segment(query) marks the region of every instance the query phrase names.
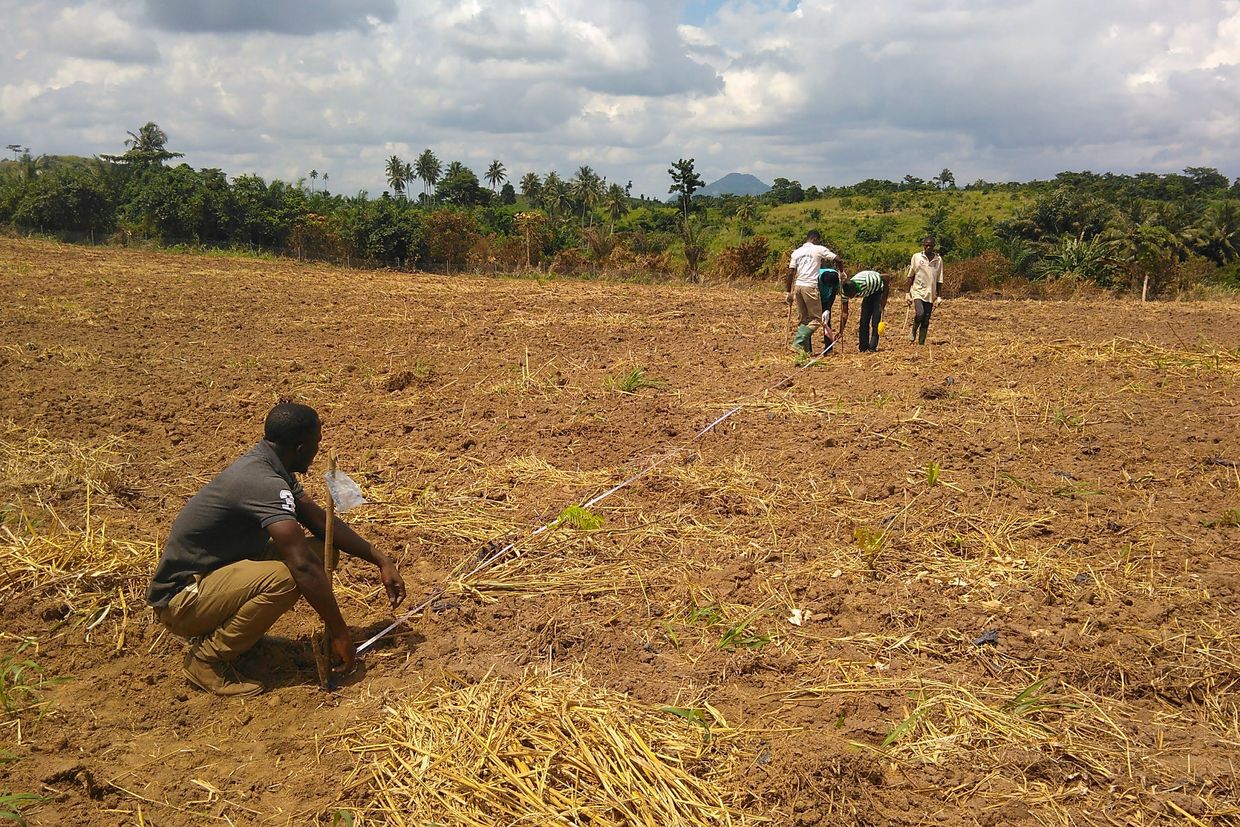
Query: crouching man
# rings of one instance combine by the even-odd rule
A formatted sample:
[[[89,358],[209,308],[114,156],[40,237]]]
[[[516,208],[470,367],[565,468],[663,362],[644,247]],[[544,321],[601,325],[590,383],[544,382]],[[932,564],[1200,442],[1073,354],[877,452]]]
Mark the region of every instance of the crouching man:
[[[146,596],[159,621],[174,634],[192,640],[183,671],[190,684],[220,696],[246,696],[261,693],[264,685],[239,673],[234,664],[302,595],[324,621],[339,673],[350,671],[357,653],[324,571],[321,553],[311,548],[305,530],[320,538],[324,537],[326,512],[306,495],[294,475],[306,472],[318,451],[322,435],[320,419],[314,410],[304,405],[283,402],[268,413],[261,442],[229,466],[189,500],[174,521]],[[405,598],[405,586],[393,562],[337,518],[334,529],[334,544],[345,553],[374,564],[393,609]]]

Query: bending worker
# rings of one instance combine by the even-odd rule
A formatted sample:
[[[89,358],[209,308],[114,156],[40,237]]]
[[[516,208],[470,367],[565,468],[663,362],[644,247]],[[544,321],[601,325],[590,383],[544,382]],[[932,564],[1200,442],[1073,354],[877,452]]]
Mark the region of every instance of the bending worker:
[[[357,652],[325,574],[321,555],[311,548],[305,530],[322,539],[327,515],[304,491],[294,475],[306,472],[319,449],[322,431],[318,414],[306,405],[284,403],[276,405],[266,416],[263,439],[254,448],[227,467],[187,502],[173,523],[146,596],[159,621],[173,633],[192,641],[183,669],[187,680],[198,688],[223,696],[244,696],[262,693],[264,685],[238,672],[234,663],[303,595],[324,622],[339,674],[351,670]],[[393,609],[405,598],[405,586],[393,562],[337,518],[334,528],[335,545],[350,555],[374,564]]]
[[[859,351],[864,352],[876,352],[878,348],[879,334],[879,325],[889,297],[890,289],[890,276],[873,270],[864,270],[842,281],[840,290],[841,302],[841,314],[840,331],[844,330],[847,324],[849,304],[849,299],[862,298],[859,325]]]
[[[826,261],[836,261],[838,256],[820,243],[822,238],[817,230],[810,230],[805,243],[792,252],[785,280],[785,298],[790,307],[795,303],[798,315],[799,325],[793,343],[794,349],[808,353],[812,347],[813,332],[822,324],[822,308],[818,285],[819,273]]]

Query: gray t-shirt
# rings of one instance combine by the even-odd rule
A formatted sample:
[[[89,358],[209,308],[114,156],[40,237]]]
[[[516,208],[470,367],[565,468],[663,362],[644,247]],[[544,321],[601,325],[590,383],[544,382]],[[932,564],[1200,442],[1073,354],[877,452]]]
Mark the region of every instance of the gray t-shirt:
[[[300,484],[284,467],[270,442],[263,440],[257,446],[235,461],[189,500],[174,521],[147,593],[147,602],[153,606],[164,606],[197,575],[204,575],[222,567],[246,559],[259,559],[265,553],[269,538],[266,528],[273,523],[296,518],[296,500],[305,494]]]

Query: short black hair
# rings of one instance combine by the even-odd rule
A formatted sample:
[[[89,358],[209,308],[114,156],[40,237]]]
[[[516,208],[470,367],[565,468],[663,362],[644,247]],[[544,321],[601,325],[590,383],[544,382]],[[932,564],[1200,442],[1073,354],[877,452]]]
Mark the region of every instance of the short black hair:
[[[811,241],[816,242],[821,240],[821,233],[817,230],[810,230],[807,234],[807,240]]]
[[[264,425],[264,435],[267,440],[286,447],[294,447],[307,439],[321,424],[319,417],[315,410],[306,405],[292,402],[282,402],[273,407],[266,417]]]
[[[850,280],[842,281],[840,290],[846,297],[851,298],[855,297],[859,291],[856,285]]]

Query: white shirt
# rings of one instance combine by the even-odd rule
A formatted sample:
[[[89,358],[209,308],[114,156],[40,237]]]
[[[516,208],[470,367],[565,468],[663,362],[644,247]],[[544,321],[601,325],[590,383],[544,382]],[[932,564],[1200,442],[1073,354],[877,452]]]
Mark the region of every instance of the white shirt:
[[[821,267],[821,262],[836,259],[836,254],[824,246],[807,242],[792,252],[790,259],[789,266],[796,270],[796,279],[795,286],[800,287],[817,287],[819,271]]]
[[[943,281],[943,261],[941,255],[936,255],[932,261],[922,252],[917,252],[912,256],[907,275],[914,279],[909,291],[911,299],[933,302],[937,297],[939,288]]]

